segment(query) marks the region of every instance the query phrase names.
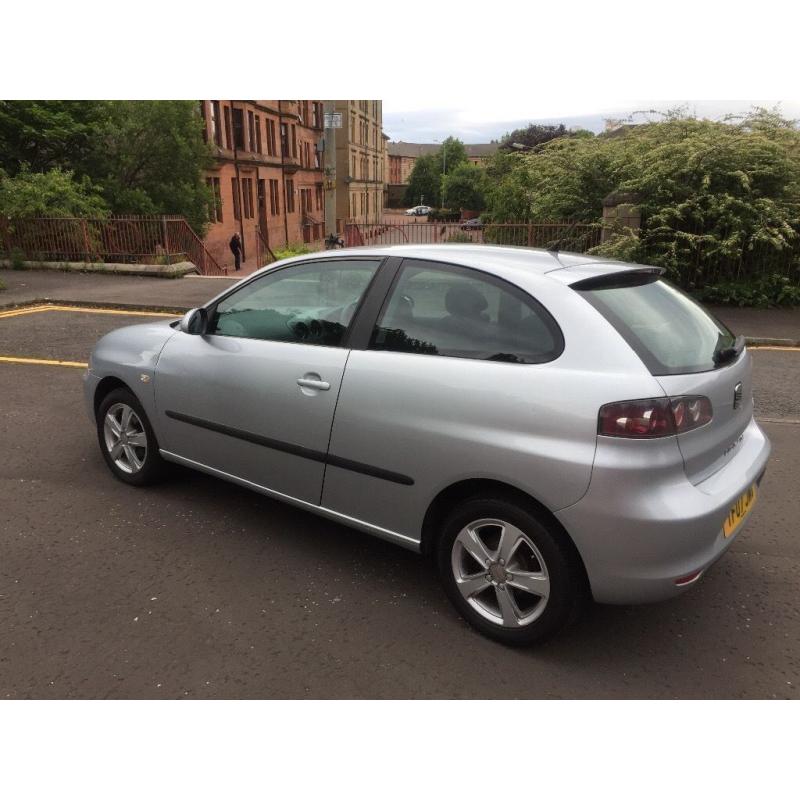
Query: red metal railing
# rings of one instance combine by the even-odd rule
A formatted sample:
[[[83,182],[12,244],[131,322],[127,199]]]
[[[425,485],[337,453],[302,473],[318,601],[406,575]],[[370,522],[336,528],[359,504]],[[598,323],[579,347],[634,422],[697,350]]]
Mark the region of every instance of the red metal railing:
[[[170,264],[185,260],[193,263],[202,275],[227,275],[227,269],[219,265],[183,217],[177,216],[116,216],[107,218],[52,218],[0,219],[0,240],[7,255],[18,250],[27,260],[50,261],[82,261],[89,262]]]
[[[469,226],[460,222],[413,222],[396,224],[382,223],[345,223],[345,246],[357,246],[387,244],[403,244],[464,243],[510,245],[541,248],[556,247],[565,251],[583,252],[599,244],[601,240],[601,228],[600,224],[564,222],[518,223],[504,223]]]

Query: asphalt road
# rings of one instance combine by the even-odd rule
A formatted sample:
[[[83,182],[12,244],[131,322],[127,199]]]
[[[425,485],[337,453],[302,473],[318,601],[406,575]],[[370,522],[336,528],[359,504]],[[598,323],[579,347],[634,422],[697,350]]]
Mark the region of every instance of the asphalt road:
[[[140,491],[116,481],[105,467],[83,407],[79,368],[0,364],[0,455],[0,698],[434,698],[639,698],[797,698],[800,679],[800,543],[796,534],[800,510],[800,423],[796,386],[800,385],[800,352],[759,351],[754,353],[758,415],[780,421],[764,423],[775,449],[753,518],[727,554],[688,594],[668,603],[636,607],[590,607],[582,619],[558,638],[532,650],[511,650],[482,638],[464,624],[438,588],[431,567],[414,554],[215,479],[177,468],[165,484]],[[0,320],[0,355],[85,360],[98,335],[138,318],[50,311]]]

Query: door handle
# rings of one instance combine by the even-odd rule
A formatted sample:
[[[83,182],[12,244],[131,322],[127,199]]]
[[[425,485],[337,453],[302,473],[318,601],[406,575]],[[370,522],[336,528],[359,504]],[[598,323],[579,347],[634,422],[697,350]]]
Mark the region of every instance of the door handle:
[[[302,377],[297,379],[297,385],[301,387],[323,391],[326,391],[330,389],[330,383],[319,379],[315,379]]]

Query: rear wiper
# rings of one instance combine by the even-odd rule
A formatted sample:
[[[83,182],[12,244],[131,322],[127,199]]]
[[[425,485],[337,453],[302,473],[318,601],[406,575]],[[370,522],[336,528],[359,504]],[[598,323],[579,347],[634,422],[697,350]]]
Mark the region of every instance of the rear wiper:
[[[735,338],[733,345],[722,349],[715,352],[713,356],[713,361],[716,367],[737,359],[745,347],[745,338],[742,334]]]

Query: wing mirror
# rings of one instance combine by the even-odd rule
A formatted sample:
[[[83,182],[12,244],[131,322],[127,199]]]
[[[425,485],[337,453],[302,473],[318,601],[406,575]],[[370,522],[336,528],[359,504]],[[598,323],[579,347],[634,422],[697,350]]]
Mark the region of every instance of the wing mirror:
[[[205,308],[201,307],[189,310],[182,318],[179,324],[179,330],[185,333],[196,335],[201,335],[205,333],[207,321],[207,312]]]

